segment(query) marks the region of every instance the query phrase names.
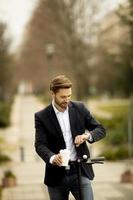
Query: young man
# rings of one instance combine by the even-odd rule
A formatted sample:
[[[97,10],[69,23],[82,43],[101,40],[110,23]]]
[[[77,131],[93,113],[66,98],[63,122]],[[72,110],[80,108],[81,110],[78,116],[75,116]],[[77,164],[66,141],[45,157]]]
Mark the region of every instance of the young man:
[[[44,183],[48,186],[48,190],[50,198],[50,200],[68,200],[69,192],[72,193],[76,200],[79,200],[79,188],[77,174],[77,158],[83,158],[83,155],[87,155],[88,159],[90,156],[89,151],[86,142],[92,143],[97,141],[101,139],[105,136],[105,130],[102,125],[95,120],[92,116],[87,108],[80,102],[70,101],[72,92],[72,83],[65,75],[61,75],[54,78],[51,83],[50,86],[51,93],[53,98],[52,103],[42,110],[35,114],[35,129],[36,127],[35,145],[36,151],[41,158],[46,162],[45,178]],[[84,197],[84,200],[93,200],[93,194],[90,181],[95,177],[93,172],[92,165],[87,165],[86,163],[82,163],[82,185],[81,185]],[[59,152],[62,149],[66,149],[70,150],[70,156],[69,167],[62,167],[62,158]]]

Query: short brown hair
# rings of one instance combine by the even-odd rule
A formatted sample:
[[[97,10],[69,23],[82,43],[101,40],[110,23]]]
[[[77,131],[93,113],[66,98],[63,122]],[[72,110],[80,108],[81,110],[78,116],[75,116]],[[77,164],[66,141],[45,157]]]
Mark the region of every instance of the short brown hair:
[[[71,88],[72,86],[72,82],[68,79],[70,78],[68,78],[64,75],[59,75],[55,77],[51,82],[50,86],[50,90],[54,92],[54,93],[58,92],[59,89],[67,88]]]

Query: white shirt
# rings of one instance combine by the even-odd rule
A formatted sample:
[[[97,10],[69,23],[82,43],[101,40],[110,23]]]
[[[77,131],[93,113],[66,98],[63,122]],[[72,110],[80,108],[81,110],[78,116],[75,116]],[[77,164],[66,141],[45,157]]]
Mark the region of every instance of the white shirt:
[[[69,150],[70,150],[70,160],[72,161],[76,160],[77,156],[75,148],[73,141],[70,125],[69,115],[68,110],[68,106],[67,108],[64,112],[60,112],[59,109],[58,111],[54,104],[54,100],[53,99],[52,104],[53,108],[55,112],[57,118],[63,134],[64,139],[66,144],[66,148]],[[89,138],[88,140],[91,141],[93,140],[92,135],[88,132],[90,131],[87,131]],[[51,165],[55,156],[54,154],[53,156],[51,156],[50,161]]]
[[[57,118],[62,131],[63,135],[66,145],[66,149],[70,150],[70,160],[76,160],[76,152],[75,147],[74,145],[71,131],[70,124],[68,109],[68,106],[67,109],[63,112],[58,111],[56,107],[54,105],[54,101],[52,101],[52,105],[53,107]]]

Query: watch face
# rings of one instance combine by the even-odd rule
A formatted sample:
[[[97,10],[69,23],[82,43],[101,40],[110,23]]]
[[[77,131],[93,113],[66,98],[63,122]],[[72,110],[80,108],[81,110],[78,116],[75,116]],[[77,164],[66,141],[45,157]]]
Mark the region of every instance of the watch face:
[[[89,138],[90,134],[91,133],[85,133],[85,136],[86,134]]]

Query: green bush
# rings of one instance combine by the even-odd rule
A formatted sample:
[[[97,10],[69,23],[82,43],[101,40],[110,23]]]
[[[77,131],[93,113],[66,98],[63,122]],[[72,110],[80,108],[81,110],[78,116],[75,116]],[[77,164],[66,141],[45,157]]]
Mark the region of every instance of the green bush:
[[[11,107],[11,103],[4,102],[0,102],[0,127],[5,127],[9,125],[10,123],[10,119]]]
[[[104,151],[100,154],[105,157],[106,160],[116,160],[117,159],[115,154],[114,151],[108,150]]]
[[[121,146],[117,149],[116,154],[117,158],[122,159],[127,159],[128,157],[128,148],[126,147]]]
[[[121,129],[117,130],[111,131],[107,134],[107,136],[105,140],[107,144],[112,144],[114,146],[123,144],[127,142],[127,136],[126,131],[120,130]]]
[[[6,170],[8,171],[5,171],[4,176],[5,177],[15,177],[14,173],[10,170]]]
[[[101,154],[106,157],[107,160],[111,160],[124,159],[128,157],[128,143],[127,145],[128,137],[128,103],[126,102],[125,104],[123,103],[119,105],[113,105],[113,103],[103,106],[103,105],[98,107],[105,112],[112,114],[112,118],[108,119],[104,118],[99,118],[98,120],[103,124],[107,131],[107,135],[103,141],[105,145],[105,151]]]
[[[0,164],[4,164],[3,163],[11,161],[11,159],[6,155],[0,154]]]
[[[107,140],[108,140],[110,144],[112,140],[112,144],[119,144],[121,140],[121,144],[122,143],[127,141],[127,136],[128,124],[127,126],[128,120],[128,106],[126,105],[121,105],[113,106],[112,104],[107,106],[107,105],[104,107],[100,107],[101,109],[110,113],[111,115],[112,113],[112,118],[110,119],[99,119],[106,128],[108,133],[106,139]]]
[[[123,159],[127,159],[128,157],[128,148],[125,146],[120,146],[116,147],[112,147],[106,148],[107,149],[100,154],[106,158],[106,160],[114,160]]]

